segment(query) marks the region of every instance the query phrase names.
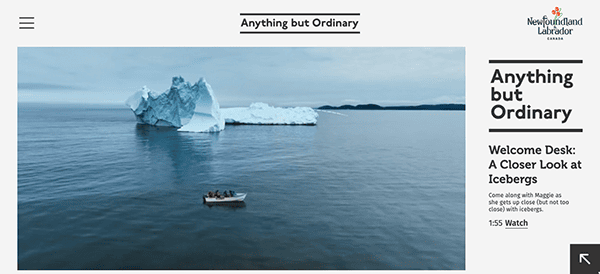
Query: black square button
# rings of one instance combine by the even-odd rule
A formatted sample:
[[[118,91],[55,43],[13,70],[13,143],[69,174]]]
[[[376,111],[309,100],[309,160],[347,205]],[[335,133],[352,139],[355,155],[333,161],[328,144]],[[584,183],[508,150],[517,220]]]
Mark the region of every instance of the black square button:
[[[600,244],[570,244],[570,274],[600,274]]]

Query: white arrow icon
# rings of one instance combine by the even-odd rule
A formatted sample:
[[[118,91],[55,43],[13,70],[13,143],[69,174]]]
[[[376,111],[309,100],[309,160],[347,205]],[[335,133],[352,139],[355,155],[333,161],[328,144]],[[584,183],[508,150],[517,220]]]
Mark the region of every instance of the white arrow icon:
[[[592,265],[591,264],[585,257],[590,255],[586,253],[587,254],[581,253],[579,257],[580,265],[583,261],[584,259],[585,263],[586,261],[588,265]]]

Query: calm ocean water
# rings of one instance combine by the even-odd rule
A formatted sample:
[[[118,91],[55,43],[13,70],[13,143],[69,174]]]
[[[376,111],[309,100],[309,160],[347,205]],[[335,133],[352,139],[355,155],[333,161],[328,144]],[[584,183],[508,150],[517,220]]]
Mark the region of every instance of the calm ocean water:
[[[317,126],[227,126],[224,132],[210,134],[177,132],[171,129],[137,125],[131,110],[118,107],[28,104],[20,103],[18,109],[18,269],[465,269],[465,112],[412,111],[338,111],[348,116],[320,113]],[[248,192],[245,203],[233,206],[208,206],[202,202],[201,194],[214,189]]]

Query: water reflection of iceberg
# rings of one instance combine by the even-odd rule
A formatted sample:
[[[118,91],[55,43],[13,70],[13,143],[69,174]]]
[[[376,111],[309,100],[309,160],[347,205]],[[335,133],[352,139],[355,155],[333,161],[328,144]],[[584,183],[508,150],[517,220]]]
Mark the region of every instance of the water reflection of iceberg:
[[[208,134],[193,134],[182,132],[178,132],[176,128],[168,127],[159,127],[141,124],[137,124],[135,128],[136,136],[136,146],[138,155],[143,155],[144,166],[146,166],[146,171],[150,172],[159,177],[168,176],[170,181],[181,182],[195,178],[208,179],[212,171],[212,164],[214,156],[213,149],[213,143],[218,141],[218,133]]]

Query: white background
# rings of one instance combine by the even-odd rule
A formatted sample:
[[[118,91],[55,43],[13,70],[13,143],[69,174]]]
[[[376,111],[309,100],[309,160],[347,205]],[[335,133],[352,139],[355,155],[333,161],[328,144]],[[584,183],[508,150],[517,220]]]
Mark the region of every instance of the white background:
[[[402,47],[409,46],[466,48],[466,170],[466,270],[454,272],[480,273],[569,273],[569,243],[600,243],[598,212],[600,188],[597,173],[599,149],[598,78],[598,14],[600,6],[598,1],[527,2],[523,1],[473,2],[401,2],[367,1],[356,3],[345,1],[180,1],[155,2],[123,1],[24,1],[1,8],[2,49],[1,54],[3,99],[0,104],[4,116],[2,177],[3,226],[1,263],[3,270],[17,271],[17,46],[180,46],[185,47],[222,46],[261,46]],[[567,124],[551,121],[497,121],[490,116],[490,109],[495,103],[490,100],[491,77],[496,66],[503,71],[516,73],[539,68],[543,71],[550,68],[555,72],[573,72],[574,88],[566,90],[559,86],[523,85],[525,103],[540,108],[572,108],[573,112]],[[521,173],[537,175],[540,183],[530,187],[487,184],[489,160],[503,158],[489,155],[489,144],[521,146],[568,145],[576,147],[576,155],[562,158],[583,161],[583,170],[546,172],[537,170]],[[240,12],[303,12],[360,13],[359,35],[240,35]],[[497,215],[488,212],[487,194],[492,191],[561,192],[572,203],[567,207],[550,207],[542,214]],[[561,7],[566,17],[575,19],[584,18],[584,26],[573,26],[574,32],[560,41],[550,41],[537,33],[537,26],[527,26],[527,18],[547,16],[555,6]],[[488,133],[489,127],[557,127],[584,128],[584,134],[562,133],[540,133],[530,134]],[[584,59],[581,65],[502,65],[488,64],[488,59]],[[528,218],[529,230],[516,230],[490,227],[488,219]],[[35,30],[18,30],[18,16],[35,16]],[[543,159],[561,159],[560,155]]]

